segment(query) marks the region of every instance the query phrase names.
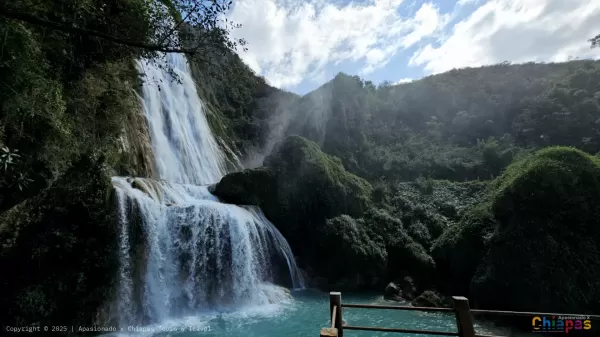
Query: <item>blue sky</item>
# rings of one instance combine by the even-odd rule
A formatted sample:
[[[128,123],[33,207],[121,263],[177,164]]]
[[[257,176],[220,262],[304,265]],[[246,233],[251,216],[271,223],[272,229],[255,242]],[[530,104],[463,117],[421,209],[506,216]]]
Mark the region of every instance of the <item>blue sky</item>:
[[[233,32],[234,37],[244,37],[248,42],[248,51],[239,53],[243,60],[272,85],[300,94],[305,94],[330,80],[341,71],[378,83],[387,80],[393,83],[408,81],[458,68],[499,63],[506,61],[517,63],[532,61],[556,62],[574,58],[600,58],[600,49],[590,49],[588,39],[600,33],[600,1],[594,0],[320,0],[297,1],[288,0],[236,0],[229,18],[243,27]]]

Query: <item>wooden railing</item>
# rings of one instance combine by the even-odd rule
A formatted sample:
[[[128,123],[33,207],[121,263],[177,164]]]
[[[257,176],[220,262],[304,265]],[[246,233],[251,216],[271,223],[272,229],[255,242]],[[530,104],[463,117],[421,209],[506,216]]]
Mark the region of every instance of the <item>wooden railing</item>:
[[[320,332],[320,337],[343,337],[345,330],[359,330],[366,331],[387,332],[408,333],[447,336],[472,337],[502,337],[488,335],[476,334],[473,323],[472,314],[497,315],[524,316],[585,316],[589,319],[600,319],[600,315],[588,315],[556,313],[526,312],[483,310],[471,310],[467,298],[460,296],[453,296],[453,308],[416,307],[406,306],[375,305],[359,304],[343,304],[341,300],[341,292],[330,292],[330,301],[331,327],[322,328]],[[455,312],[457,331],[455,332],[394,328],[359,326],[345,325],[343,321],[343,308],[387,309],[394,310],[435,312]]]

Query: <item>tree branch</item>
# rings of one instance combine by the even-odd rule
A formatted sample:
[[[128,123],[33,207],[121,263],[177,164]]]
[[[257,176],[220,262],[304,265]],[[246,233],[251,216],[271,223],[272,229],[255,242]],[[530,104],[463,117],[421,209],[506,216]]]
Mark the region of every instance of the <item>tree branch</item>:
[[[172,30],[161,40],[160,44],[164,43],[165,40],[172,34],[177,31],[177,30],[181,25],[183,23],[192,15],[193,11],[197,9],[198,4],[196,4],[192,10],[188,12],[188,13],[185,18],[184,18],[179,22],[178,22]]]
[[[589,40],[591,43],[592,48],[597,47],[599,47],[600,45],[600,35],[597,35],[597,36]]]
[[[197,52],[197,48],[193,49],[174,48],[163,45],[148,44],[132,41],[125,40],[106,34],[93,30],[92,30],[70,26],[66,24],[54,22],[39,18],[29,14],[16,12],[0,7],[0,16],[29,23],[35,25],[74,34],[93,36],[107,40],[122,45],[154,51],[168,53],[179,53],[194,54]]]

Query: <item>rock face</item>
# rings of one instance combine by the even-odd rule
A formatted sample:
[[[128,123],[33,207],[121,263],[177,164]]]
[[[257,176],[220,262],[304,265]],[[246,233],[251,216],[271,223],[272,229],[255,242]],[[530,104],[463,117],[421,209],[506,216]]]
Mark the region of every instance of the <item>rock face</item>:
[[[571,148],[556,147],[544,149],[521,161],[514,163],[493,184],[486,201],[477,207],[455,228],[446,232],[434,246],[434,256],[438,265],[454,272],[447,274],[454,284],[470,284],[470,298],[482,308],[530,311],[538,310],[566,312],[600,312],[600,202],[600,159]]]

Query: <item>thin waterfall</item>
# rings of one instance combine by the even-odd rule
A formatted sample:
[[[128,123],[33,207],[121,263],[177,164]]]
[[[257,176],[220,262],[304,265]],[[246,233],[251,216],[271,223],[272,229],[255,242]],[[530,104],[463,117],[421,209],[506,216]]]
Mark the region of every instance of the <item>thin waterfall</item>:
[[[186,58],[179,54],[168,54],[165,60],[138,62],[138,69],[145,77],[142,102],[149,129],[156,165],[160,180],[124,177],[113,177],[119,209],[120,247],[121,259],[118,314],[121,322],[155,323],[168,319],[215,309],[233,310],[240,307],[276,303],[286,297],[283,288],[273,285],[282,283],[295,288],[304,287],[288,242],[257,207],[244,207],[222,203],[208,191],[208,184],[217,183],[226,172],[223,155],[209,127],[202,102],[198,96]],[[173,81],[169,68],[177,75],[180,81]],[[132,232],[143,239],[134,240]],[[286,272],[281,274],[282,266]]]
[[[119,296],[119,300],[118,304],[120,316],[119,319],[119,324],[123,325],[132,322],[133,318],[131,314],[133,289],[131,270],[131,250],[129,232],[128,200],[122,189],[116,189],[116,197],[118,205],[118,222],[120,234],[119,247],[120,264],[119,271],[119,278],[120,282],[118,292]]]

